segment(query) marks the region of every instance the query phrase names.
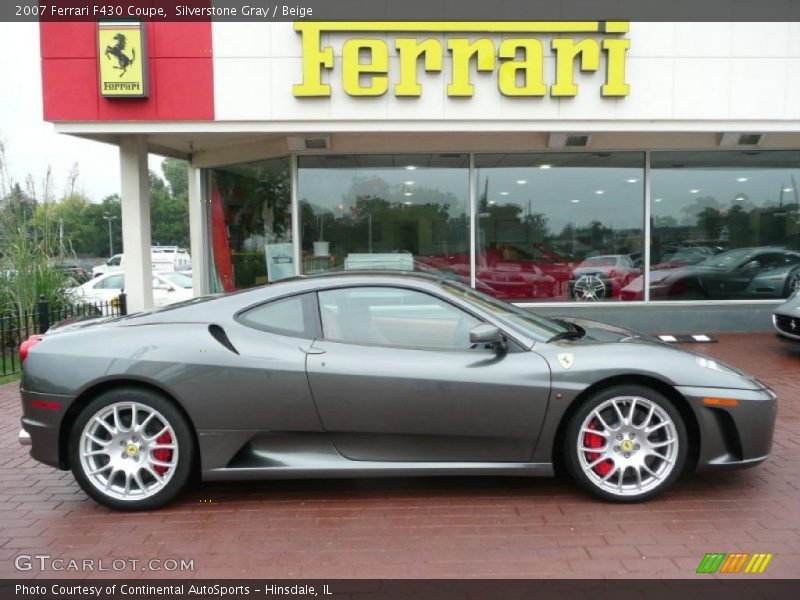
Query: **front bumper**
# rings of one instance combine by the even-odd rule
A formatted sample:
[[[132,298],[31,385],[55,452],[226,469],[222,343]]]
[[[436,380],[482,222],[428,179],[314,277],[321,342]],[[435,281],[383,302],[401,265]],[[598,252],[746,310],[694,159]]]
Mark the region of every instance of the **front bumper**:
[[[800,341],[800,316],[787,315],[778,313],[773,313],[772,318],[774,327],[779,337],[787,340]]]
[[[697,387],[677,387],[678,391],[688,400],[695,415],[699,428],[700,442],[697,469],[742,468],[756,465],[766,459],[770,454],[777,411],[777,395],[768,388],[753,390],[721,389]],[[708,405],[707,399],[736,400],[736,405]]]

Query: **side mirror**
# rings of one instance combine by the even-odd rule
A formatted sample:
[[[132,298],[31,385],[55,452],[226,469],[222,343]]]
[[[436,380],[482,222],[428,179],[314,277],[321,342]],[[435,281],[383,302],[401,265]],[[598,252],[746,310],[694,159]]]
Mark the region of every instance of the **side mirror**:
[[[493,345],[498,352],[505,352],[507,349],[506,341],[500,329],[493,325],[484,323],[476,326],[469,331],[469,340],[471,344],[482,344]]]

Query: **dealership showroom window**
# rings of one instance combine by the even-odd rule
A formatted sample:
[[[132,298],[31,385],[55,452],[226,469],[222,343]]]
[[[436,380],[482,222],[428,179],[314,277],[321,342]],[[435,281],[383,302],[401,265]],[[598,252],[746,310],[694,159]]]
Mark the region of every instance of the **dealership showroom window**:
[[[800,177],[800,151],[722,150],[718,151],[586,152],[316,155],[300,156],[296,164],[302,274],[370,267],[436,272],[471,285],[490,295],[517,303],[547,302],[772,299],[786,297],[800,284],[800,204],[797,183]],[[274,159],[213,169],[213,197],[222,205],[211,216],[226,223],[229,247],[215,257],[220,289],[230,290],[268,283],[295,274],[290,268],[267,273],[266,250],[292,244],[291,172],[288,158]],[[693,274],[708,266],[730,274],[707,284]],[[471,226],[475,237],[475,267],[471,268]]]

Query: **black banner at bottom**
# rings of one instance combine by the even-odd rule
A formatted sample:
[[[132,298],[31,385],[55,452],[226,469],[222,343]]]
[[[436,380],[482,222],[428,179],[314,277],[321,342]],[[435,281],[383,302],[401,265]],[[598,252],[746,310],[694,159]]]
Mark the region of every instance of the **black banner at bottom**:
[[[99,579],[93,580],[0,580],[0,600],[87,600],[134,600],[267,599],[345,599],[362,600],[428,598],[440,600],[527,599],[539,598],[610,599],[618,600],[639,598],[648,599],[711,600],[717,598],[738,600],[798,598],[799,580],[736,579],[706,580],[399,580],[186,580]]]

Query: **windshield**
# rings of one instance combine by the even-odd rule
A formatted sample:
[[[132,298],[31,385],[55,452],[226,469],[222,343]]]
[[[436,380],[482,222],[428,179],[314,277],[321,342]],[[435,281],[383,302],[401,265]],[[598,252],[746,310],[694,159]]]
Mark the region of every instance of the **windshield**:
[[[192,279],[186,275],[176,272],[166,272],[158,274],[161,278],[166,280],[170,283],[176,286],[187,289],[192,288]]]
[[[752,249],[746,248],[742,249],[732,250],[708,258],[698,263],[699,265],[721,269],[729,269],[733,268],[752,253]]]
[[[553,321],[543,318],[516,306],[503,302],[485,294],[472,289],[460,283],[445,281],[440,284],[450,293],[491,313],[500,320],[526,333],[532,337],[539,339],[547,340],[556,335],[568,332],[566,328]]]
[[[582,265],[601,266],[612,266],[616,265],[617,261],[617,257],[609,257],[598,257],[588,258],[583,261]]]

